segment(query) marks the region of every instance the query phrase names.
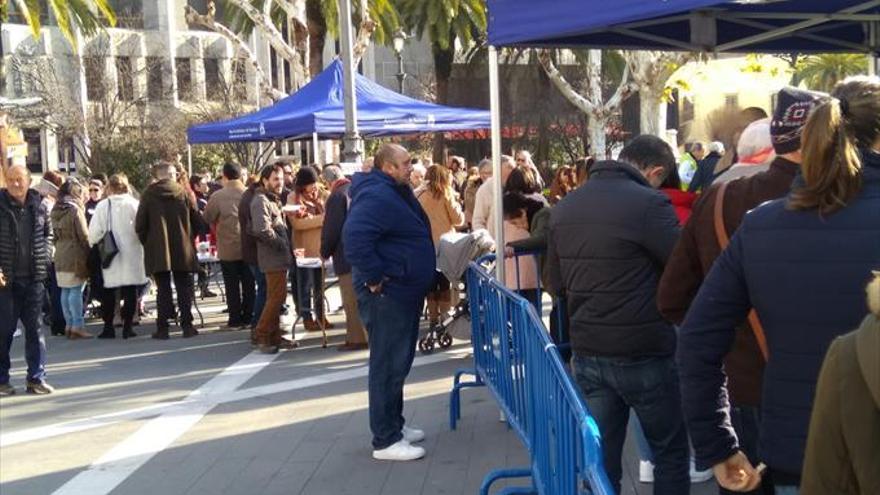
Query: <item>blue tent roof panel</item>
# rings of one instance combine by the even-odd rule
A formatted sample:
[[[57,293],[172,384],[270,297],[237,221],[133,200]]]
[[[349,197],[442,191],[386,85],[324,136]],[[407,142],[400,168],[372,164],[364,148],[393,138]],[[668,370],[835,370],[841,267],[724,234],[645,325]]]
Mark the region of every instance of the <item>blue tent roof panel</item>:
[[[656,49],[697,51],[768,52],[878,52],[880,41],[870,39],[870,24],[880,24],[880,2],[861,0],[614,0],[612,9],[606,0],[489,0],[489,42],[496,46],[587,46],[601,48]]]
[[[323,139],[341,138],[345,131],[345,118],[343,104],[343,64],[338,59],[296,93],[279,101],[274,105],[240,117],[224,121],[193,126],[187,131],[190,144],[226,142],[267,141],[283,139],[308,139],[316,132]],[[403,134],[485,129],[490,126],[489,111],[475,109],[448,107],[413,99],[390,90],[356,73],[355,90],[357,96],[358,132],[365,137],[380,137]]]

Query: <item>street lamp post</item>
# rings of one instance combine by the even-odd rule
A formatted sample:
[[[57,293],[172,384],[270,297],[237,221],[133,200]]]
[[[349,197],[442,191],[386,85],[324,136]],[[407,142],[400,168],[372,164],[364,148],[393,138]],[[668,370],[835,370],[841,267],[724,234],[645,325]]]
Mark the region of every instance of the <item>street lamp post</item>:
[[[404,94],[404,83],[407,76],[404,69],[402,54],[408,36],[401,28],[393,35],[393,47],[397,57],[398,65],[398,72],[396,75],[399,87],[399,93]]]

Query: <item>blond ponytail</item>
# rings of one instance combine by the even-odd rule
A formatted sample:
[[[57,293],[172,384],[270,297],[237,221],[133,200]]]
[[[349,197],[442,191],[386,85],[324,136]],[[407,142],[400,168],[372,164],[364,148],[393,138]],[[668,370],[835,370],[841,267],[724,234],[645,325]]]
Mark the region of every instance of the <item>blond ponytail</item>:
[[[832,98],[820,105],[812,112],[803,132],[803,154],[802,169],[804,184],[793,191],[788,202],[788,208],[796,210],[816,209],[823,214],[831,213],[847,205],[860,191],[862,184],[862,168],[860,149],[870,148],[880,135],[880,80],[875,77],[852,77],[838,84],[832,93]]]

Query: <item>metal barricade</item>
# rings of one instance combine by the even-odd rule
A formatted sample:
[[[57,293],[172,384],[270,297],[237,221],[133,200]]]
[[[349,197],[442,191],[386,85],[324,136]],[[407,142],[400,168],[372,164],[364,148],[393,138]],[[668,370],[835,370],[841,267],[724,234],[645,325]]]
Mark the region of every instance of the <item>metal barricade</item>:
[[[487,494],[492,483],[498,479],[531,476],[532,486],[505,489],[501,493],[575,494],[587,493],[611,495],[613,491],[602,466],[600,436],[596,425],[566,370],[533,305],[498,282],[478,263],[472,263],[467,274],[472,327],[472,339],[475,367],[471,370],[461,370],[456,373],[450,399],[450,423],[453,430],[460,415],[460,390],[467,387],[488,386],[511,427],[517,434],[530,454],[531,464],[528,468],[494,470],[486,475],[480,493]],[[461,377],[466,374],[475,375],[474,381],[462,382]]]

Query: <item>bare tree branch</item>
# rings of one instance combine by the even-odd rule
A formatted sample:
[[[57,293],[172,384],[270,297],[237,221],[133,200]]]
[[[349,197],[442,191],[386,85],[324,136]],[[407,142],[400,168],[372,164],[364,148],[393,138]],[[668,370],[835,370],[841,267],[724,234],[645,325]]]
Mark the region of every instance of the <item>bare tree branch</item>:
[[[271,82],[265,72],[260,65],[256,56],[249,47],[247,43],[227,27],[215,21],[211,2],[209,6],[208,14],[203,15],[198,13],[195,9],[187,5],[185,9],[186,20],[189,25],[199,25],[220,34],[229,40],[236,47],[236,55],[242,52],[256,74],[262,91],[274,101],[279,100],[287,96],[285,93],[276,89],[271,86]]]

